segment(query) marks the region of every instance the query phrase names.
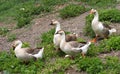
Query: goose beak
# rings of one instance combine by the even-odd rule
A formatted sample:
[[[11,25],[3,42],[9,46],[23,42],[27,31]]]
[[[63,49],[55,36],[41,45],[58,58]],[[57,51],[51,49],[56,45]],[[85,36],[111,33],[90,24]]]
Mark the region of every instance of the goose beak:
[[[53,23],[48,24],[51,25],[53,25]]]
[[[16,47],[13,43],[11,45],[13,49],[14,50],[15,50],[15,46]]]
[[[95,13],[91,10],[90,13],[91,14]]]

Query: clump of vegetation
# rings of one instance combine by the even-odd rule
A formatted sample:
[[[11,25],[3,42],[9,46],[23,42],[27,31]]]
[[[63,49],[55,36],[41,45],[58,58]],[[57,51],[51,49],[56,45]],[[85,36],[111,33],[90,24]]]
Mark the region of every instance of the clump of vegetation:
[[[105,60],[106,62],[104,64],[104,70],[99,73],[102,74],[106,74],[107,73],[108,74],[113,73],[111,74],[116,74],[120,73],[120,69],[119,71],[120,67],[119,64],[120,66],[120,61],[118,57],[109,56],[109,57],[104,58],[107,60]]]
[[[69,1],[67,0],[42,0],[41,3],[43,3],[45,5],[51,6],[63,4]]]
[[[120,10],[114,9],[107,9],[109,10],[100,11],[99,14],[100,18],[99,16],[100,21],[104,22],[108,21],[106,22],[117,22],[115,23],[120,22]],[[88,15],[86,18],[86,23],[84,31],[85,35],[92,37],[96,36],[95,35],[95,34],[92,29],[91,24],[93,17],[93,15]]]
[[[1,36],[5,36],[9,31],[8,28],[2,27],[0,27],[0,34]]]
[[[83,13],[86,11],[86,8],[83,6],[72,4],[71,4],[67,6],[61,10],[60,11],[60,18],[61,16],[64,20],[64,18],[74,17]]]
[[[76,0],[74,1],[79,1],[84,3],[88,5],[93,8],[103,8],[101,9],[106,8],[114,8],[117,3],[117,0],[89,0],[91,1],[83,0]]]
[[[119,42],[120,36],[114,36],[116,37],[112,37],[108,39],[104,39],[100,44],[98,47],[102,49],[99,50],[99,52],[109,52],[113,50],[120,50],[120,45],[119,47],[120,41]]]
[[[11,41],[10,42],[15,40],[16,38],[16,34],[11,34],[9,35],[8,36],[8,37],[7,41]]]
[[[77,68],[81,70],[79,71],[87,71],[87,73],[91,74],[95,74],[101,72],[99,71],[103,70],[103,65],[102,61],[98,58],[94,58],[96,57],[92,58],[84,58],[80,60],[79,61],[77,65],[79,67]]]
[[[98,46],[100,45],[91,44],[88,50],[86,55],[89,56],[94,57],[92,56],[97,56],[99,53],[100,48]]]

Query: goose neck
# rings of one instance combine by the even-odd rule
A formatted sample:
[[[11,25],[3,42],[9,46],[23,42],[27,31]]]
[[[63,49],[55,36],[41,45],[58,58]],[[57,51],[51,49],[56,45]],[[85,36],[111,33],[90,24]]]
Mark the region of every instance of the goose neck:
[[[57,23],[56,26],[56,32],[60,30],[61,30],[60,23]]]
[[[93,23],[94,22],[98,22],[99,20],[99,15],[97,11],[94,15]]]
[[[62,36],[62,42],[66,42],[65,35],[64,33]]]
[[[20,43],[20,45],[19,43],[15,49],[16,50],[20,49],[22,47],[22,43]]]

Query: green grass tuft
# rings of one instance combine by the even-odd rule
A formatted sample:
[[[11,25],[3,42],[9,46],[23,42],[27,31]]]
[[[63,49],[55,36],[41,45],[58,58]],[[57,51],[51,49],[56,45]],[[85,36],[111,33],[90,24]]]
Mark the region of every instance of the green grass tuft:
[[[65,18],[74,17],[79,15],[85,12],[86,10],[87,9],[83,6],[72,4],[71,4],[67,6],[61,10],[60,11],[60,17],[64,19]]]
[[[9,38],[6,40],[10,42],[13,41],[17,38],[16,35],[17,34],[10,34],[7,36]]]
[[[2,27],[0,27],[0,34],[1,36],[5,36],[9,31],[8,28]]]

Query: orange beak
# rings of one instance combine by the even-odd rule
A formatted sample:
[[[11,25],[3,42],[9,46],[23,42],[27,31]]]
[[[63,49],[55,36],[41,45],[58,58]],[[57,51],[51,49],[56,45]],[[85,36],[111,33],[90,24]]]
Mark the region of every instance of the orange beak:
[[[91,14],[95,13],[91,10],[90,13]]]

